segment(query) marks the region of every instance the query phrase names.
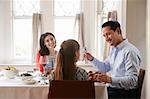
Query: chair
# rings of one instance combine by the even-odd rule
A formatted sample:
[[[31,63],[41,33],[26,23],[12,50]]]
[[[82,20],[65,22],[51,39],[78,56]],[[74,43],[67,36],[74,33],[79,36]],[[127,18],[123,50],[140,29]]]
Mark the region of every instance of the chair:
[[[145,70],[144,69],[140,69],[138,79],[138,99],[142,98],[141,97],[142,86],[143,84],[145,74]]]
[[[66,98],[71,99],[95,99],[95,89],[94,82],[92,81],[86,81],[70,80],[54,80],[50,82],[49,92],[48,99],[68,99]]]

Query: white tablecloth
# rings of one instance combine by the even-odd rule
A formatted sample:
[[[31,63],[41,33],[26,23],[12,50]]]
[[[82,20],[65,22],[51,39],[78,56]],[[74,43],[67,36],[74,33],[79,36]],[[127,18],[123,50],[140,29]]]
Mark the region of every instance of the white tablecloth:
[[[31,85],[27,85],[22,82],[21,79],[17,78],[13,79],[8,79],[4,77],[0,77],[0,99],[46,99],[48,98],[49,86],[50,85],[39,85],[38,83]],[[108,99],[107,93],[107,89],[105,85],[99,83],[95,83],[95,91],[96,99]]]
[[[11,79],[6,78],[2,76],[1,75],[1,71],[0,74],[0,99],[46,99],[48,98],[49,86],[50,85],[40,85],[37,83],[36,83],[32,85],[28,85],[23,83],[21,79],[22,78],[15,77],[17,78]],[[106,86],[104,84],[96,83],[95,84],[95,93],[96,99],[108,99],[107,90]],[[79,64],[77,65],[85,69],[87,72],[92,70],[93,71],[97,71],[96,69],[91,66],[91,64],[80,64],[82,63]],[[20,68],[18,67],[16,68],[20,70],[18,71],[31,70],[33,69],[33,67],[29,67],[29,70],[26,66],[21,66]]]

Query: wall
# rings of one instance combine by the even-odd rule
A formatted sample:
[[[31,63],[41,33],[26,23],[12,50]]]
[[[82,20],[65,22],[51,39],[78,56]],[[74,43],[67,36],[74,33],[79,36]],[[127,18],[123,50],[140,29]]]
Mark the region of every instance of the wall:
[[[3,60],[4,53],[3,55],[4,49],[3,50],[4,43],[1,43],[5,40],[3,40],[4,36],[3,32],[4,30],[3,31],[4,28],[3,23],[4,25],[4,21],[2,20],[4,20],[4,16],[0,15],[0,48],[1,46],[0,51],[0,64]],[[0,0],[0,12],[2,12],[3,8],[3,2],[4,1]]]
[[[10,47],[11,49],[10,45],[11,47],[11,40],[10,42],[11,36],[10,28],[11,24],[10,21],[11,17],[10,19],[11,14],[9,12],[10,12],[9,8],[10,10],[10,4],[9,0],[0,0],[0,12],[6,12],[8,13],[0,13],[3,15],[0,15],[0,47],[1,45],[0,52],[0,56],[1,60],[0,63],[5,63],[4,59],[5,60],[9,60],[11,59],[7,57],[10,56],[11,56]]]
[[[149,78],[150,74],[150,59],[149,61],[150,57],[150,0],[147,0],[147,21],[146,19],[147,25],[147,37],[146,35],[147,39],[147,63],[146,76],[147,80],[146,89],[147,94],[146,95],[146,99],[149,99],[150,95],[150,94],[147,93],[150,92],[150,76]]]
[[[142,67],[145,68],[146,66],[146,0],[127,0],[127,11],[126,16],[127,14],[126,21],[126,33],[128,34],[126,34],[129,41],[132,43],[140,50],[142,58]]]
[[[146,0],[127,0],[126,18],[126,33],[128,40],[132,43],[140,50],[142,58],[142,65],[141,63],[142,68],[146,68]],[[142,99],[145,99],[146,87],[146,78],[144,81],[142,93]]]

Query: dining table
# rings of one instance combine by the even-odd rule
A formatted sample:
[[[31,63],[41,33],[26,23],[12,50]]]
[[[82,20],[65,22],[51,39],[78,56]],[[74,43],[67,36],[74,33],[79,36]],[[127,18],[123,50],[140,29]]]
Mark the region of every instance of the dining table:
[[[1,74],[1,70],[0,72],[0,99],[48,99],[49,87],[50,84],[48,83],[41,83],[41,81],[37,80],[37,77],[33,78],[35,81],[34,83],[25,83],[20,76],[16,76],[13,78],[8,78]],[[98,99],[108,99],[107,91],[107,87],[106,84],[101,83],[97,82],[93,83],[95,84],[95,98]]]

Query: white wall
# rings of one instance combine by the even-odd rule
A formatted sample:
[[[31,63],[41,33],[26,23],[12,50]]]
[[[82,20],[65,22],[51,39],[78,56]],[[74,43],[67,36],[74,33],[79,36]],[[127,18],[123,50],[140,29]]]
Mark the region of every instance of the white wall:
[[[146,53],[147,55],[146,50],[146,0],[127,0],[126,18],[126,33],[128,40],[132,43],[140,50],[142,58],[142,65],[141,63],[142,68],[146,68]],[[146,78],[144,81],[142,92],[142,99],[143,99],[147,98],[145,97],[146,89],[145,91],[146,87]]]
[[[0,56],[1,60],[0,63],[4,63],[6,59],[9,60],[11,60],[7,57],[10,56],[11,56],[11,51],[10,53],[11,49],[10,51],[11,46],[10,48],[11,44],[10,39],[11,39],[10,24],[11,26],[10,19],[10,12],[9,14],[10,10],[9,11],[10,7],[10,2],[7,0],[0,0],[0,13],[1,11],[0,20],[0,47],[1,45],[0,52]],[[8,13],[5,13],[6,12]]]
[[[0,64],[3,60],[4,52],[3,54],[4,50],[3,48],[4,44],[3,43],[4,39],[3,41],[4,35],[3,36],[4,29],[3,31],[4,28],[3,23],[4,25],[4,21],[2,20],[4,20],[4,16],[2,15],[0,15]],[[3,10],[3,2],[4,1],[0,0],[0,12],[4,11]],[[2,13],[1,12],[1,14],[2,14]]]
[[[150,76],[149,78],[150,74],[150,59],[149,61],[150,57],[150,0],[147,0],[147,21],[146,19],[147,25],[147,63],[146,76],[147,80],[146,89],[147,94],[146,95],[146,99],[149,99],[150,95],[150,94],[147,93],[150,92]]]
[[[126,31],[127,37],[131,43],[132,43],[140,50],[142,58],[142,67],[145,68],[146,66],[146,0],[127,0],[127,11],[126,16],[127,14],[126,21]]]

